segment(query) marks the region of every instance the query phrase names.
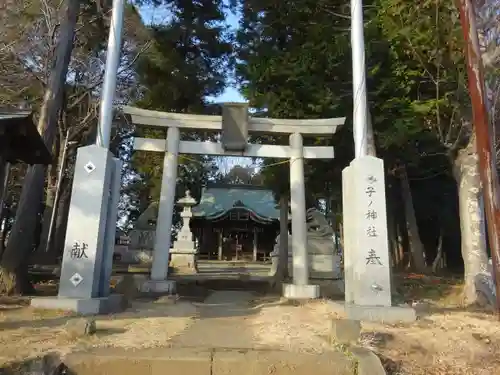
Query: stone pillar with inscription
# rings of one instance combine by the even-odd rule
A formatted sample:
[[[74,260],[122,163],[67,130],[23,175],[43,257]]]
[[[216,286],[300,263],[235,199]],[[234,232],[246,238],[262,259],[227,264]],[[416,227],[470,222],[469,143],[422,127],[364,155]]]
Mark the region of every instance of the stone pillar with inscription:
[[[181,216],[183,221],[181,230],[179,232],[172,248],[170,251],[171,255],[171,266],[184,271],[193,272],[197,272],[197,250],[195,242],[193,240],[193,236],[189,226],[190,220],[193,216],[192,211],[192,207],[196,205],[196,200],[191,196],[190,191],[186,191],[186,196],[178,200],[177,204],[182,207]]]
[[[391,275],[388,240],[384,165],[383,160],[370,156],[364,156],[353,160],[343,174],[345,229],[345,272],[346,294],[346,308],[348,317],[358,320],[397,321],[412,321],[416,319],[415,311],[408,306],[392,306],[391,283]]]
[[[353,205],[352,215],[355,225],[351,227],[351,238],[350,243],[354,250],[355,257],[351,259],[350,265],[354,282],[352,290],[352,296],[354,304],[372,306],[391,306],[390,262],[389,257],[386,209],[385,181],[383,160],[369,156],[358,158],[351,163],[353,185],[349,189],[352,193],[352,199],[357,202]]]
[[[120,296],[114,295],[109,295],[109,291],[116,226],[116,207],[111,206],[117,203],[120,185],[121,163],[105,148],[94,145],[78,148],[66,235],[58,294],[57,298],[35,298],[30,302],[33,307],[40,308],[70,310],[85,315],[116,311],[121,305]]]

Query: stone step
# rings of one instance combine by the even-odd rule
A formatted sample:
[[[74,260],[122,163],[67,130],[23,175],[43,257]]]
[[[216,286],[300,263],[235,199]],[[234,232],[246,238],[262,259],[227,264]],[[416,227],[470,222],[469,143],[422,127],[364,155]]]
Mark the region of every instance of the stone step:
[[[318,355],[314,354],[294,353],[279,351],[236,350],[181,348],[163,348],[131,350],[106,348],[84,353],[74,353],[69,355],[63,360],[72,375],[152,375],[175,374],[204,375],[263,375],[267,374],[280,375],[354,375],[355,362],[342,353],[332,352]]]

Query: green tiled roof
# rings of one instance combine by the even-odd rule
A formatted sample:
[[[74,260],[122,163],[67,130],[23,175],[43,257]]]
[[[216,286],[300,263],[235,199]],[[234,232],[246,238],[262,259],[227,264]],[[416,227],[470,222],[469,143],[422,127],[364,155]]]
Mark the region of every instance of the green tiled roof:
[[[249,185],[231,185],[215,184],[203,189],[201,198],[199,204],[192,209],[193,217],[201,217],[212,220],[222,216],[236,206],[243,206],[249,210],[264,221],[275,220],[279,220],[279,209],[275,208],[276,204],[273,193],[271,190]],[[152,229],[150,221],[156,221],[158,213],[158,202],[152,202],[144,212],[140,216],[134,225],[135,229],[147,230]]]
[[[250,210],[258,216],[270,220],[279,220],[279,209],[276,208],[276,204],[273,193],[271,190],[249,185],[213,185],[203,189],[201,198],[199,204],[193,208],[193,215],[196,217],[203,217],[207,219],[214,219],[223,215],[236,206],[243,206]]]

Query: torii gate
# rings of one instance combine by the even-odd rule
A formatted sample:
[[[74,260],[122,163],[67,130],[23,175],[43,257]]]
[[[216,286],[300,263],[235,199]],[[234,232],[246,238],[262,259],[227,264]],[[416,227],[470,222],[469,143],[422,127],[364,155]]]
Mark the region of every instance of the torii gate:
[[[104,82],[102,92],[96,145],[80,147],[77,154],[58,296],[54,298],[33,298],[30,305],[40,308],[73,310],[81,314],[92,314],[120,309],[122,296],[110,294],[109,282],[111,275],[118,200],[120,193],[120,181],[121,162],[109,152],[113,112],[113,103],[121,49],[121,39],[125,0],[114,0],[108,43]],[[354,131],[355,159],[343,172],[343,197],[346,219],[344,224],[346,296],[347,315],[356,320],[363,318],[373,319],[378,314],[384,320],[414,320],[416,316],[414,309],[398,307],[392,310],[390,271],[387,232],[384,171],[383,160],[367,155],[367,115],[368,111],[364,49],[362,0],[351,0],[351,34],[354,105],[353,127]],[[320,149],[305,148],[302,144],[302,133],[333,133],[345,119],[319,120],[293,120],[249,119],[246,111],[233,128],[229,116],[183,116],[154,112],[135,112],[129,108],[133,117],[169,127],[167,141],[153,148],[166,151],[164,182],[171,182],[176,173],[177,153],[194,151],[192,146],[179,140],[180,128],[201,129],[192,122],[205,119],[205,128],[223,129],[223,145],[196,144],[220,155],[290,157],[290,169],[294,242],[299,245],[294,253],[294,284],[285,286],[284,294],[292,298],[309,298],[317,295],[317,288],[308,284],[306,256],[305,217],[303,166],[303,157],[322,158]],[[248,129],[255,131],[290,133],[290,147],[246,144]],[[168,240],[162,245],[158,241],[152,284],[168,286],[172,284],[153,277],[166,275],[170,229],[165,234]],[[163,207],[161,217],[165,223],[171,223],[168,207],[173,207],[173,198],[168,192],[160,202]],[[365,210],[368,206],[371,219],[377,221],[368,223]],[[322,125],[324,130],[317,132],[309,130]],[[231,137],[236,137],[236,145],[231,145]],[[371,195],[376,192],[380,193],[376,198]]]
[[[167,279],[169,253],[171,242],[171,230],[175,199],[175,191],[172,187],[176,184],[179,154],[190,154],[270,158],[290,158],[290,190],[293,248],[293,284],[284,286],[284,295],[289,298],[317,298],[319,294],[319,286],[309,285],[309,275],[307,255],[307,240],[304,165],[303,159],[334,159],[334,148],[329,146],[303,147],[303,135],[332,135],[345,122],[345,118],[339,118],[304,120],[290,120],[249,117],[247,103],[225,103],[223,107],[223,116],[193,115],[161,112],[125,106],[122,112],[132,117],[132,122],[138,126],[151,126],[167,128],[167,136],[165,140],[160,139],[134,138],[134,150],[165,152],[163,171],[151,276],[146,289],[158,292],[170,292],[174,286],[173,282]],[[257,144],[249,144],[247,140],[249,132],[258,133],[269,133],[290,134],[290,146]],[[180,141],[180,132],[183,129],[221,132],[221,142]]]

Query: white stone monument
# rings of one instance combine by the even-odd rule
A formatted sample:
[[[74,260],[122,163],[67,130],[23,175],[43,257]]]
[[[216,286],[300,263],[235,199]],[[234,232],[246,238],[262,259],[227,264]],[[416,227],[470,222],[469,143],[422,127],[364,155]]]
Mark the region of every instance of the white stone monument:
[[[68,220],[59,286],[57,298],[33,298],[30,304],[36,308],[59,309],[74,311],[81,314],[95,314],[117,309],[118,303],[110,295],[110,282],[116,229],[117,209],[121,178],[120,174],[121,162],[113,158],[112,154],[106,149],[95,145],[78,148]]]
[[[384,165],[382,160],[371,156],[357,158],[351,163],[349,172],[355,177],[354,182],[348,189],[352,197],[350,206],[345,209],[351,211],[353,220],[349,229],[351,237],[350,244],[353,257],[350,258],[349,266],[353,281],[352,300],[354,304],[366,306],[392,306],[391,293],[391,281],[387,226]]]
[[[369,132],[370,116],[367,97],[364,34],[363,7],[362,0],[351,0],[351,39],[353,106],[353,129],[355,158],[348,167],[344,169],[343,174],[344,250],[346,308],[348,317],[357,320],[402,321],[411,321],[416,319],[415,311],[409,307],[392,307],[391,292],[391,272],[389,258],[385,189],[385,177],[383,160],[368,155],[368,139],[373,140],[373,131]]]
[[[170,251],[171,257],[170,265],[181,270],[193,272],[198,272],[197,263],[197,253],[198,253],[195,242],[193,240],[193,236],[189,226],[190,220],[193,216],[192,209],[197,203],[188,190],[186,192],[186,196],[178,200],[177,204],[182,207],[181,215],[182,221],[182,227],[177,236],[177,239]]]
[[[406,306],[393,306],[391,291],[391,274],[388,239],[385,188],[385,177],[383,160],[370,156],[355,158],[343,172],[344,236],[345,240],[344,249],[344,259],[346,306],[348,317],[358,320],[397,321],[412,321],[416,319],[415,311],[411,308]]]

